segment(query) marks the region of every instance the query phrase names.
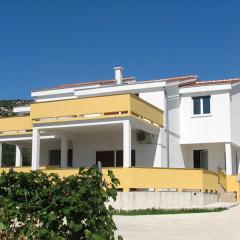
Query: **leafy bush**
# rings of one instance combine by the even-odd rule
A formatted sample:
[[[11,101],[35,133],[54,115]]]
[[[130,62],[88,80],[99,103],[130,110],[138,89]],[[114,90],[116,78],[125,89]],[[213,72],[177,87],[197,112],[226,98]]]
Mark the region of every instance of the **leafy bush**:
[[[27,173],[19,173],[11,171],[4,173],[0,176],[0,213],[1,221],[0,225],[1,231],[0,239],[37,239],[52,240],[75,239],[110,240],[114,239],[114,233],[116,227],[112,219],[113,209],[111,207],[106,207],[106,202],[111,198],[116,199],[117,191],[116,187],[120,183],[114,176],[110,170],[107,176],[104,180],[102,174],[94,167],[89,169],[80,169],[79,174],[61,179],[58,175],[54,174],[47,175],[41,171],[34,171]]]

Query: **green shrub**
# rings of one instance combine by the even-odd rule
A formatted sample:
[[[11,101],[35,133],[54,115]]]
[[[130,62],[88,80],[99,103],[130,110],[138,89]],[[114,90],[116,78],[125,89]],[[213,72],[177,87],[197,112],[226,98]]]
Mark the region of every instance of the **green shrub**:
[[[0,239],[41,239],[48,240],[52,239],[56,240],[71,239],[94,239],[99,240],[114,239],[114,233],[116,227],[112,219],[113,209],[111,207],[105,207],[110,198],[116,199],[117,192],[116,188],[119,182],[110,170],[108,173],[107,179],[103,179],[102,174],[94,167],[89,169],[80,169],[79,174],[61,179],[57,174],[46,174],[41,171],[34,171],[27,173],[19,173],[11,171],[0,176],[0,209],[1,225],[0,223],[1,232]]]

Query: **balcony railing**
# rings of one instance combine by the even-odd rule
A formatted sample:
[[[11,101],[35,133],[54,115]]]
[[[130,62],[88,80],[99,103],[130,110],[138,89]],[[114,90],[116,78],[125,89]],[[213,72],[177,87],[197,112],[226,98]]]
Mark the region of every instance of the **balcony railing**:
[[[23,116],[19,117],[14,117],[0,118],[0,135],[9,135],[24,134],[28,134],[32,132],[32,125],[30,116]]]
[[[121,95],[103,96],[78,99],[64,100],[48,102],[35,103],[31,105],[31,116],[33,123],[58,122],[81,120],[94,119],[100,119],[122,117],[131,116],[136,117],[151,124],[153,124],[159,127],[163,125],[163,112],[159,109],[141,99],[136,96],[129,94],[123,94]]]

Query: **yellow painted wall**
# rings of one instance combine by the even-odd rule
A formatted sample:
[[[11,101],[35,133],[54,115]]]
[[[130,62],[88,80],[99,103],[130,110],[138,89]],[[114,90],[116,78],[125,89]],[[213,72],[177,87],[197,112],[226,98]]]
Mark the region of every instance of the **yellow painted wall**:
[[[209,171],[207,172],[201,169],[199,170],[192,169],[154,168],[141,168],[136,167],[132,168],[114,168],[112,169],[115,175],[121,181],[120,188],[126,189],[135,188],[144,188],[165,189],[165,188],[182,190],[186,189],[203,190],[217,191],[217,187],[218,179],[217,174],[213,173]],[[107,169],[103,169],[103,173],[106,174]]]
[[[0,132],[9,131],[15,131],[26,130],[30,130],[32,129],[32,125],[30,116],[22,116],[20,117],[16,117],[0,118]]]
[[[32,119],[45,118],[52,117],[71,116],[75,115],[79,116],[81,114],[92,114],[110,112],[126,111],[130,112],[130,94],[123,95],[104,96],[96,97],[92,97],[80,99],[62,100],[49,102],[35,103],[31,104],[31,115]]]
[[[164,168],[141,168],[135,167],[133,168],[108,168],[114,171],[115,176],[121,181],[119,188],[123,188],[125,192],[130,189],[139,188],[153,188],[157,190],[162,189],[176,189],[180,191],[185,190],[217,191],[218,183],[218,179],[217,174],[205,170],[199,169],[178,169],[170,168],[172,169]],[[78,169],[74,168],[60,169],[50,169],[44,167],[40,168],[46,173],[58,173],[62,177],[73,175],[78,173]],[[29,167],[23,167],[21,168],[13,168],[17,171],[27,172],[32,169]],[[108,169],[103,168],[103,173],[106,177]],[[0,172],[4,170],[8,172],[8,168],[0,168]]]
[[[219,180],[219,184],[224,188],[226,192],[235,192],[237,193],[237,197],[239,203],[240,201],[240,184],[237,180],[237,175],[227,175],[221,170],[219,170],[218,173]]]
[[[163,126],[163,112],[159,109],[141,99],[134,95],[128,94],[123,94],[121,95],[102,96],[96,97],[92,97],[80,99],[76,99],[56,101],[39,103],[33,103],[31,106],[31,117],[34,121],[42,119],[47,122],[60,121],[60,119],[50,119],[52,118],[71,117],[69,118],[61,119],[61,121],[78,120],[85,119],[82,115],[93,114],[100,114],[100,116],[94,116],[90,118],[97,119],[115,117],[131,116],[133,114],[149,120],[153,123]],[[126,112],[123,114],[118,114],[118,112]]]
[[[0,119],[0,134],[8,135],[9,134],[15,135],[20,134],[26,134],[22,131],[26,130],[31,131],[32,129],[32,123],[36,123],[40,120],[44,122],[62,122],[87,119],[105,119],[105,118],[133,116],[150,120],[151,124],[155,123],[159,126],[163,126],[163,112],[152,105],[134,95],[128,94],[124,94],[118,95],[92,97],[80,99],[62,100],[56,101],[35,103],[31,104],[31,115],[27,116],[4,118]]]
[[[132,95],[131,100],[131,112],[149,120],[160,125],[162,128],[163,124],[163,111],[143,100],[134,95]]]

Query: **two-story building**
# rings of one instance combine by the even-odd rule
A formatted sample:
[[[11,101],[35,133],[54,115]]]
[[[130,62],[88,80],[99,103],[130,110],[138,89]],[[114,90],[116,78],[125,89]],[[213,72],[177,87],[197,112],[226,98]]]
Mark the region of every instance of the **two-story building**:
[[[62,85],[54,88],[32,91],[34,102],[29,106],[16,107],[14,110],[19,116],[0,119],[0,143],[5,143],[16,145],[16,158],[15,163],[16,169],[22,169],[22,148],[31,148],[32,158],[31,169],[35,170],[40,168],[46,171],[54,171],[64,175],[69,175],[81,166],[89,167],[100,162],[103,168],[112,168],[121,181],[121,188],[125,191],[140,189],[158,189],[195,190],[218,192],[219,183],[226,191],[239,193],[239,185],[236,181],[240,162],[240,107],[240,79],[233,79],[214,81],[200,81],[197,76],[189,76],[143,81],[138,81],[132,77],[123,77],[123,71],[122,67],[115,67],[115,79],[109,80]],[[0,160],[2,160],[1,148],[0,144]]]

